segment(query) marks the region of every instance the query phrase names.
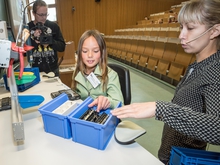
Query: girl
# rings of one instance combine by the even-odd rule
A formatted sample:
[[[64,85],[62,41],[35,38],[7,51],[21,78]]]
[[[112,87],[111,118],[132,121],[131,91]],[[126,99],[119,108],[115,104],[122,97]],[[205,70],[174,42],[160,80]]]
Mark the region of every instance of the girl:
[[[123,98],[117,73],[107,66],[107,56],[106,45],[104,40],[100,33],[96,30],[88,30],[82,35],[79,41],[78,48],[78,58],[76,68],[73,74],[72,80],[72,88],[76,90],[80,95],[83,100],[90,96],[95,100],[88,106],[91,107],[97,105],[97,111],[102,110],[100,109],[115,108],[121,101],[123,105]]]

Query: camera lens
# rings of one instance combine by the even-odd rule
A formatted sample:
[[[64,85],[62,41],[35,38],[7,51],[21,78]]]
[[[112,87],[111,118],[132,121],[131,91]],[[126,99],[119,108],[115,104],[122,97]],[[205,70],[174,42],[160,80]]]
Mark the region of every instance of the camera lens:
[[[48,37],[46,36],[45,35],[42,39],[43,42],[47,42],[48,41]]]

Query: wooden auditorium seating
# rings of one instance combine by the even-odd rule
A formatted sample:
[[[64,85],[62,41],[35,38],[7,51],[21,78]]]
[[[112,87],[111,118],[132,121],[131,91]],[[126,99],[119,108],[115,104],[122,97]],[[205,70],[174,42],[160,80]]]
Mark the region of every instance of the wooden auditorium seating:
[[[175,43],[179,43],[180,41],[178,37],[179,37],[179,31],[167,31],[167,42]]]
[[[127,39],[121,38],[120,40],[120,44],[118,44],[118,47],[113,54],[113,55],[116,59],[120,59],[122,50],[124,49],[127,43]]]
[[[155,71],[156,67],[158,64],[159,59],[161,59],[163,55],[165,46],[165,43],[161,42],[157,42],[157,40],[154,44],[154,49],[152,53],[152,56],[149,56],[146,68],[146,72],[150,74],[152,74],[152,71]]]
[[[156,58],[152,56],[150,56],[149,58],[148,56],[147,66],[146,64],[145,72],[149,74],[152,74],[153,70],[154,72],[158,63],[158,58]]]
[[[158,32],[157,41],[162,42],[167,42],[168,37],[167,36],[167,31],[165,30],[161,30]]]
[[[106,43],[108,51],[109,56],[118,60],[122,62],[154,76],[164,81],[171,83],[173,85],[177,84],[173,82],[178,82],[184,74],[186,69],[189,64],[195,61],[195,56],[185,53],[180,43],[179,36],[180,31],[180,27],[179,23],[168,23],[170,15],[170,10],[159,13],[149,15],[150,20],[143,20],[137,21],[137,25],[130,25],[123,29],[116,29],[114,35],[106,36]],[[170,9],[179,11],[180,7],[174,7]],[[163,23],[159,25],[159,19],[163,19]]]
[[[170,64],[168,75],[167,73],[167,75],[170,79],[171,77],[171,84],[173,83],[173,79],[174,80],[180,81],[182,74],[183,76],[184,70],[185,69],[183,65],[173,62]]]
[[[143,40],[148,40],[148,39],[153,28],[153,24],[148,24],[150,25],[144,25],[146,26],[142,27],[143,34],[140,39]]]
[[[156,41],[155,43],[154,41],[154,47],[153,51],[152,56],[159,59],[160,58],[162,58],[164,51],[165,47],[165,43],[164,42],[160,42]]]
[[[139,40],[138,45],[136,52],[136,53],[143,54],[144,50],[145,50],[146,44],[147,42],[144,40]]]
[[[151,56],[152,55],[154,50],[154,46],[155,42],[153,41],[146,40],[145,43],[145,47],[143,53],[144,56]]]
[[[110,56],[110,57],[114,58],[114,53],[118,50],[119,46],[121,43],[121,39],[117,38],[111,38],[110,40],[109,47],[107,47],[108,51],[108,53]]]
[[[177,53],[177,44],[175,43],[167,43],[169,42],[165,43],[164,53],[163,54],[162,59],[160,59],[158,60],[158,64],[157,64],[155,73],[153,73],[155,76],[161,79],[164,78],[161,76],[166,76],[168,72],[170,65],[171,62],[173,62]]]
[[[131,66],[135,67],[136,69],[139,62],[140,58],[141,55],[137,53],[133,53],[132,59],[131,62]]]
[[[159,59],[158,63],[156,67],[156,70],[154,74],[156,75],[154,76],[159,75],[160,80],[164,74],[165,77],[166,76],[169,68],[170,66],[170,61],[165,60],[163,59]],[[156,74],[157,73],[159,74]]]
[[[155,41],[156,41],[160,30],[160,24],[153,24],[152,26],[152,30],[151,30],[149,35],[148,40]]]
[[[183,49],[181,45],[179,43],[177,46],[178,48],[177,53],[175,57],[174,62],[171,62],[168,74],[167,75],[168,77],[172,79],[171,82],[172,84],[174,79],[175,80],[179,81],[184,74],[186,69],[188,66],[192,61],[194,55],[186,53]]]
[[[178,50],[178,45],[175,43],[167,43],[169,42],[165,43],[164,53],[162,57],[163,59],[171,62],[174,61]]]
[[[133,55],[136,51],[138,46],[138,40],[133,39],[131,42],[132,42],[131,45],[129,52],[128,50],[126,55],[125,62],[126,64],[131,65],[131,60],[132,62]]]
[[[191,54],[186,53],[182,47],[181,44],[178,44],[177,47],[178,47],[177,52],[177,56],[176,54],[174,62],[181,64],[186,67],[189,65],[192,59],[193,55]]]
[[[145,70],[146,64],[148,60],[148,56],[141,55],[138,63],[137,68],[143,71]]]
[[[109,55],[112,57],[113,53],[117,48],[117,45],[121,42],[117,39],[113,38],[109,38],[105,39],[106,41],[107,49],[109,50],[107,50]]]
[[[137,66],[137,68],[142,70],[144,71],[149,57],[153,55],[152,54],[154,49],[154,41],[152,41],[146,40],[145,43],[145,48],[143,54],[141,54],[139,62]]]
[[[138,40],[138,45],[135,53],[133,53],[132,62],[131,60],[131,65],[135,67],[136,68],[139,62],[140,57],[143,53],[145,49],[146,41],[144,40]]]
[[[144,31],[140,28],[135,28],[133,32],[133,36],[135,39],[139,39],[140,37],[144,35]]]
[[[132,43],[133,40],[131,39],[127,39],[127,40],[126,44],[124,48],[121,52],[121,54],[119,60],[123,62],[125,62],[126,57],[127,53],[127,51],[129,51],[131,47]]]
[[[149,34],[148,40],[155,41],[156,41],[158,37],[159,31],[152,30],[150,33],[150,36]]]

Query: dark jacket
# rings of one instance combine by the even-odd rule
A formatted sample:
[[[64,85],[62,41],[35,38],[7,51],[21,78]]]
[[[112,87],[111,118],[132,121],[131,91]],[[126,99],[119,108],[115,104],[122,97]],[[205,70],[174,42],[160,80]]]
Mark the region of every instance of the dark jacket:
[[[39,67],[40,72],[45,72],[47,73],[55,70],[58,69],[58,58],[57,51],[62,52],[65,50],[65,42],[60,29],[58,25],[55,23],[48,20],[47,19],[44,25],[44,26],[50,29],[51,29],[52,39],[53,40],[50,40],[53,42],[46,47],[42,46],[44,45],[38,44],[34,41],[33,36],[30,37],[32,37],[31,41],[31,45],[35,48],[32,51],[33,60],[32,65],[32,67]],[[33,21],[32,21],[28,23],[29,29],[30,31],[35,30],[35,25]]]

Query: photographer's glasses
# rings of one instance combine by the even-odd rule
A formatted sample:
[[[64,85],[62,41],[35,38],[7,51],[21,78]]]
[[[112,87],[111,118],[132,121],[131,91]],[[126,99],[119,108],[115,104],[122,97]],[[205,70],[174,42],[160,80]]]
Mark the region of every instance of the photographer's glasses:
[[[41,17],[46,17],[50,14],[48,13],[43,14],[43,13],[40,14],[37,13],[35,14]]]

